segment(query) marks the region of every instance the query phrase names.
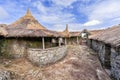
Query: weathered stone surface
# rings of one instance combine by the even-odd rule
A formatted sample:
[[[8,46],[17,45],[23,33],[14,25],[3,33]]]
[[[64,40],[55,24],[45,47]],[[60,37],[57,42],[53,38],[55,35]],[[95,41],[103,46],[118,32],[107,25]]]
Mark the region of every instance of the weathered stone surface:
[[[113,48],[111,48],[111,72],[112,76],[118,80],[120,79],[120,55],[118,55],[118,52]]]
[[[97,52],[102,64],[106,67],[108,67],[109,68],[111,72],[109,72],[110,74],[108,75],[113,75],[111,76],[118,80],[120,80],[120,54],[119,56],[120,49],[118,48],[113,48],[112,46],[99,41],[98,42],[94,40],[93,39],[91,43],[89,40],[88,44],[89,43],[88,45],[92,44],[91,45],[92,49],[96,51]]]
[[[92,40],[91,46],[93,50],[95,50],[97,52],[100,59],[102,63],[103,65],[105,61],[105,46],[102,42],[98,42],[94,40]]]
[[[61,46],[63,47],[58,47],[46,49],[45,50],[37,49],[28,49],[28,59],[33,63],[39,65],[37,66],[41,66],[49,64],[54,63],[59,60],[63,58],[66,54],[67,48],[66,46]]]
[[[12,55],[13,55],[13,57],[17,58],[24,57],[26,52],[26,42],[22,41],[20,42],[16,40],[16,41],[11,42],[10,49],[10,50],[9,54]]]
[[[12,74],[8,71],[0,70],[0,80],[12,80],[10,74]]]

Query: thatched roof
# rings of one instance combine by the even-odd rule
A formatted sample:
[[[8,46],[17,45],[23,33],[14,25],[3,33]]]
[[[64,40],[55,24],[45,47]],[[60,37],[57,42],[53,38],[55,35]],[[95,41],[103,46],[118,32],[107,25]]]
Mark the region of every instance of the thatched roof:
[[[99,30],[93,30],[89,31],[90,35],[95,35],[105,30],[103,29]]]
[[[118,26],[114,26],[110,28],[104,30],[100,32],[95,35],[90,37],[90,39],[92,39],[104,42],[107,44],[111,44],[111,45],[116,47],[120,46],[120,25],[116,25]]]
[[[79,36],[79,33],[77,32],[69,32],[68,27],[68,25],[66,25],[66,29],[62,32],[58,32],[49,30],[47,29],[43,26],[34,18],[29,9],[28,9],[25,15],[13,23],[9,25],[8,24],[5,28],[4,26],[4,30],[6,30],[7,34],[5,35],[4,33],[4,37],[70,37]],[[2,30],[0,34],[3,35],[3,34]]]
[[[56,37],[63,36],[55,31],[52,31],[47,29],[38,22],[32,15],[29,9],[28,9],[25,15],[13,23],[7,26],[6,29],[8,33],[9,34],[5,37]]]
[[[8,25],[4,24],[0,24],[0,27],[6,27]]]
[[[58,32],[61,34],[65,37],[75,37],[80,36],[80,32],[69,32],[68,28],[68,24],[66,24],[66,29],[62,32]]]
[[[60,37],[61,35],[54,31],[46,30],[41,29],[37,30],[27,29],[10,29],[8,30],[7,28],[7,30],[9,34],[5,37]]]
[[[43,26],[34,18],[29,9],[28,9],[25,15],[13,23],[8,26],[15,28],[16,27],[21,27],[19,28],[23,27],[22,24],[26,25],[25,26],[24,28],[29,29],[47,29]]]
[[[67,23],[66,28],[63,32],[59,32],[65,37],[70,37],[70,34],[68,29],[68,25]]]
[[[8,33],[4,27],[0,27],[0,36],[6,36]]]
[[[70,32],[70,36],[73,37],[75,37],[80,36],[80,32]]]

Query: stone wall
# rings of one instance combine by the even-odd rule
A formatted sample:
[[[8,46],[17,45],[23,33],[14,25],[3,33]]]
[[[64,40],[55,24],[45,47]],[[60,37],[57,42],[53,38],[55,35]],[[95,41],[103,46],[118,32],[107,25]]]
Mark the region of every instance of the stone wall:
[[[27,46],[26,47],[27,43],[25,41],[14,39],[2,39],[2,41],[0,41],[1,46],[0,47],[0,52],[1,56],[8,58],[15,58],[24,57],[26,52]]]
[[[91,39],[87,39],[87,44],[91,49],[92,47],[92,40]]]
[[[118,52],[115,48],[111,48],[111,72],[112,76],[116,78],[118,80],[120,79],[120,59],[119,50]]]
[[[41,38],[16,38],[18,39],[14,38],[9,38],[5,39],[7,38],[3,38],[1,39],[0,40],[0,56],[4,56],[4,57],[8,58],[12,57],[10,58],[18,58],[25,57],[27,53],[27,49],[30,48],[37,48],[42,49],[43,48],[42,43],[42,42]],[[45,38],[45,48],[55,47],[59,45],[56,44],[52,44],[51,41],[52,38]]]
[[[51,48],[43,50],[39,49],[28,49],[28,59],[34,64],[38,65],[39,66],[47,65],[53,63],[54,63],[59,60],[63,58],[66,54],[67,48],[66,46],[63,46],[59,47]]]
[[[98,55],[102,64],[102,65],[111,70],[111,77],[112,75],[115,79],[120,80],[120,54],[119,56],[120,52],[120,48],[116,48],[118,49],[111,47],[111,45],[106,44],[100,41],[92,40],[88,40],[88,46],[93,49],[97,54],[98,52]]]

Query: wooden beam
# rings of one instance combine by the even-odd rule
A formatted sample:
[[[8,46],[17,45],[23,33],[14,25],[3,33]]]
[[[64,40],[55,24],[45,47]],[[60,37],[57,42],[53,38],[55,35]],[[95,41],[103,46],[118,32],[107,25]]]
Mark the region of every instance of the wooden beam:
[[[79,44],[79,39],[77,35],[77,44]]]
[[[43,49],[45,49],[45,42],[44,37],[42,37],[42,41]]]
[[[67,39],[65,37],[65,45],[67,45]]]
[[[59,48],[61,45],[61,40],[60,39],[62,38],[59,38]]]

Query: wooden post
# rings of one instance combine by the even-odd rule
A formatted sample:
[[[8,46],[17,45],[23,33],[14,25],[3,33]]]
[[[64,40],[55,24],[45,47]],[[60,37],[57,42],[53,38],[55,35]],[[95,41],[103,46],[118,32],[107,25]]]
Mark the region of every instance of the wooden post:
[[[65,45],[67,45],[67,39],[65,37]]]
[[[61,46],[61,42],[59,37],[59,48]]]
[[[42,37],[42,41],[43,49],[45,49],[45,42],[44,37]]]
[[[79,40],[77,35],[77,44],[79,44]]]

